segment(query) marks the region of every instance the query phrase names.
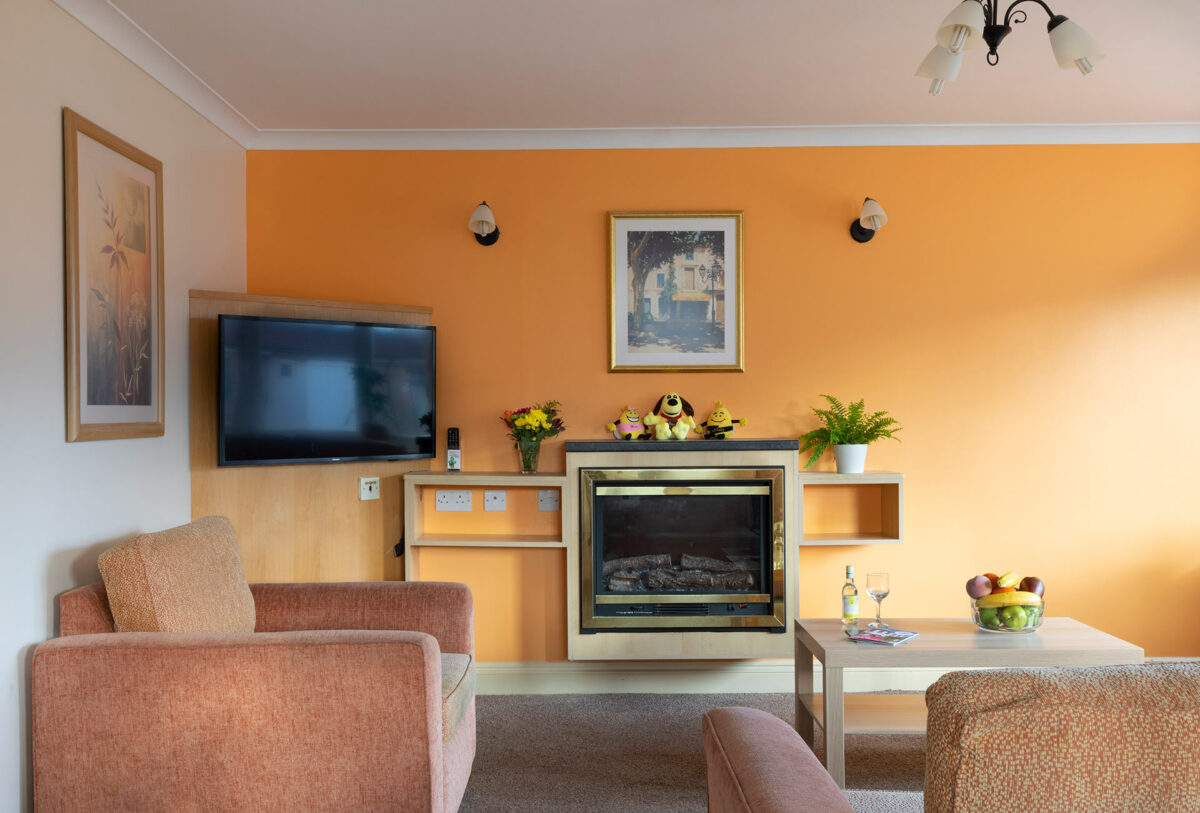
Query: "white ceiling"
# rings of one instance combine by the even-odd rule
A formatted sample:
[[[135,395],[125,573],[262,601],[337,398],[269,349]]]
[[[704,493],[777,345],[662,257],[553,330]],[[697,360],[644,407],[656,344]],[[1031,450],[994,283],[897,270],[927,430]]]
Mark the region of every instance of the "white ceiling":
[[[1054,11],[1074,19],[1102,43],[1108,54],[1090,77],[1055,66],[1045,29],[1046,15],[1036,3],[1023,3],[1030,18],[1001,45],[999,67],[986,66],[983,48],[968,52],[960,77],[935,98],[912,72],[933,44],[933,32],[955,0],[353,0],[56,0],[246,146],[519,146],[537,146],[574,138],[582,146],[688,146],[709,143],[954,143],[984,141],[1049,141],[1200,140],[1200,51],[1192,42],[1200,24],[1200,4],[1190,0],[1051,0]]]

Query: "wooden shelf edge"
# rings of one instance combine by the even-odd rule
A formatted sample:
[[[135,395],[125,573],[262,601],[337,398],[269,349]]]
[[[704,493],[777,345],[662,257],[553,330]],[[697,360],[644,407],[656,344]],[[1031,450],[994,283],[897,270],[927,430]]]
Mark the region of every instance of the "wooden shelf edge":
[[[432,307],[394,304],[357,302],[250,294],[242,292],[225,292],[200,289],[189,289],[189,299],[210,299],[252,302],[294,306],[310,306],[351,310],[382,311],[405,313],[432,314]]]
[[[889,485],[902,483],[905,475],[899,472],[885,471],[868,471],[861,474],[839,474],[835,472],[808,472],[802,471],[797,474],[800,485]]]
[[[473,486],[502,485],[508,487],[528,487],[541,486],[564,487],[566,483],[566,476],[564,472],[550,472],[525,475],[514,472],[476,472],[432,471],[423,470],[410,472],[405,475],[405,480],[416,486],[433,485],[452,485]]]
[[[561,539],[551,538],[536,538],[502,537],[490,538],[479,536],[467,536],[448,538],[439,538],[439,536],[448,537],[453,535],[430,535],[413,541],[409,543],[409,547],[488,547],[511,548],[565,548],[565,544]]]
[[[883,544],[903,544],[903,538],[886,537],[874,535],[864,535],[858,536],[850,534],[816,534],[806,537],[802,537],[799,543],[799,547],[812,546],[841,546]]]

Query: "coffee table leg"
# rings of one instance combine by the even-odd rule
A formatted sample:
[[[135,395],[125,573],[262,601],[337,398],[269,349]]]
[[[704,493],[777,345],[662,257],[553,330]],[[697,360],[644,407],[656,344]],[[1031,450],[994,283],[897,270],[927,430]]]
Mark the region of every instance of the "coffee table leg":
[[[799,636],[795,636],[795,664],[794,668],[795,678],[795,728],[811,749],[814,744],[814,718],[810,710],[813,706],[814,673],[813,654],[801,641]]]
[[[840,788],[845,788],[845,735],[843,668],[837,667],[831,668],[823,665],[824,737],[827,770]]]

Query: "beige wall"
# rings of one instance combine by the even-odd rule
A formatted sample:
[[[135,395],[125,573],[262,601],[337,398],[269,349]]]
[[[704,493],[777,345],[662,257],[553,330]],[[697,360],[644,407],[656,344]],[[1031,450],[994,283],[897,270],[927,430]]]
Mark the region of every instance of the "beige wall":
[[[245,290],[245,151],[48,0],[3,0],[0,6],[0,292],[0,425],[5,433],[0,455],[0,535],[4,565],[0,683],[0,810],[28,806],[28,672],[32,646],[55,633],[54,597],[66,588],[96,579],[95,556],[107,545],[135,533],[185,522],[190,518],[187,398],[187,289]],[[63,259],[61,108],[66,105],[164,162],[166,345],[166,435],[160,438],[67,444],[64,439]]]

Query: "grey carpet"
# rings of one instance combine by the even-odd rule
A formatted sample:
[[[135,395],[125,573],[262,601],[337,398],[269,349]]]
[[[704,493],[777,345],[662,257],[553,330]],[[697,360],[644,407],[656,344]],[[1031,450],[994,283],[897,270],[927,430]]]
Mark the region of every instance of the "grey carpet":
[[[702,713],[712,707],[740,705],[763,709],[790,723],[794,712],[791,694],[717,694],[697,695],[617,694],[597,695],[478,696],[478,747],[472,775],[461,810],[465,813],[557,813],[561,811],[588,811],[592,813],[702,813],[706,809],[704,760],[700,724]],[[919,734],[863,735],[847,736],[847,783],[851,802],[861,813],[909,813],[919,810],[924,771],[924,736]]]

